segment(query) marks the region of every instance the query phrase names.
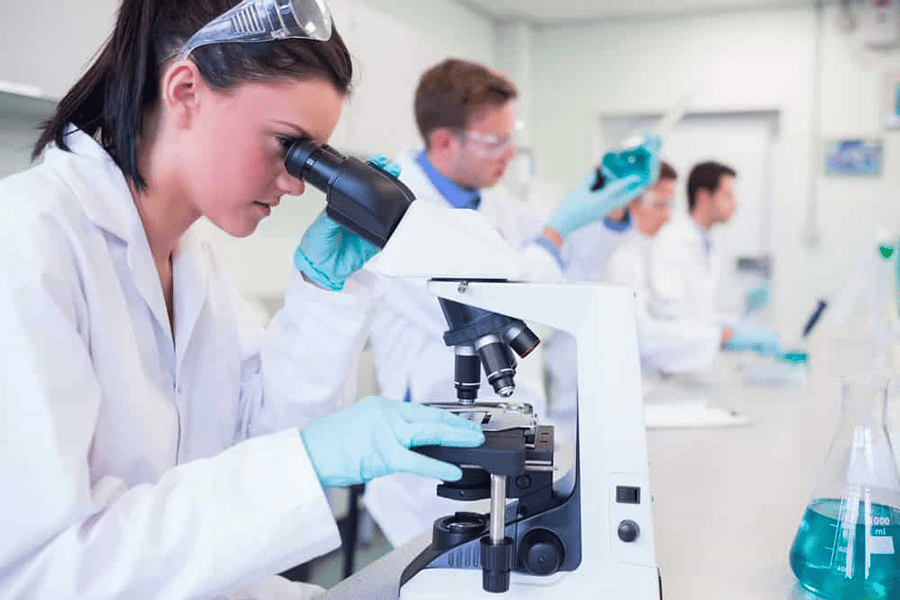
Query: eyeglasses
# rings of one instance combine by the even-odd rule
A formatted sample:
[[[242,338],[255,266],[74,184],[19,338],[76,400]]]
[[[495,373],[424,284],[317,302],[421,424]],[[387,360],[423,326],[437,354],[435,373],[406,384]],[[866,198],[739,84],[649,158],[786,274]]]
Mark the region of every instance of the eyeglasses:
[[[669,198],[661,199],[649,192],[646,192],[642,197],[642,202],[647,205],[648,205],[657,210],[664,211],[670,210],[675,199]]]

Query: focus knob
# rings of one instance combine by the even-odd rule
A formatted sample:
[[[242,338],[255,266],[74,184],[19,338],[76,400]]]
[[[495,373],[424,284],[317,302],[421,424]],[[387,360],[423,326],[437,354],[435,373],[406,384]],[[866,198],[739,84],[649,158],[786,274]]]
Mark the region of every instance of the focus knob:
[[[529,573],[541,576],[546,576],[557,572],[562,564],[564,556],[563,544],[553,532],[543,529],[535,529],[526,534],[521,543],[521,559]]]
[[[617,532],[620,540],[626,543],[634,542],[638,537],[640,533],[639,526],[634,521],[628,520],[624,520],[619,524]]]

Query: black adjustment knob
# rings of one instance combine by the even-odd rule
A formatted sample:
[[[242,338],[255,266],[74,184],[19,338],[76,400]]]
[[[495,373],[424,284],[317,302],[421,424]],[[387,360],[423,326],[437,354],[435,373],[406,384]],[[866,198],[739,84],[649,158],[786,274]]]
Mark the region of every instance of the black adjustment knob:
[[[624,542],[629,543],[634,542],[639,537],[640,531],[638,524],[630,520],[624,520],[619,524],[617,532],[619,539]]]
[[[480,560],[483,573],[482,581],[484,590],[491,593],[503,593],[509,591],[510,581],[510,572],[514,565],[513,540],[507,536],[500,544],[493,544],[488,536],[480,539]]]
[[[545,529],[536,529],[527,533],[522,540],[520,548],[520,559],[530,574],[545,576],[556,573],[562,564],[564,556],[564,551],[562,543],[554,533]]]

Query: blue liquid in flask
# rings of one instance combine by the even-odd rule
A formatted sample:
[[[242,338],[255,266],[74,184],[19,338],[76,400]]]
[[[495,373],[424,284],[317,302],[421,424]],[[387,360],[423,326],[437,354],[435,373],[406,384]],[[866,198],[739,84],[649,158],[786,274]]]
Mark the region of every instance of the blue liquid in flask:
[[[900,600],[900,560],[894,549],[900,550],[900,511],[895,508],[877,504],[871,504],[872,524],[867,532],[863,518],[844,529],[840,520],[842,501],[834,499],[820,499],[808,505],[790,553],[791,568],[803,587],[820,597],[829,600]],[[856,515],[864,515],[861,502]]]

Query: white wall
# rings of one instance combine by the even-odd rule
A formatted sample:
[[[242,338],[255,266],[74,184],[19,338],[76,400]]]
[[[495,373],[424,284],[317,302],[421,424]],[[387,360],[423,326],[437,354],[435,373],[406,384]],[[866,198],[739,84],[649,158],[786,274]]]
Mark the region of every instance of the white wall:
[[[37,85],[47,96],[60,98],[75,81],[112,29],[119,0],[92,0],[88,2],[62,2],[58,0],[30,0],[26,3],[9,0],[0,0],[0,80]]]
[[[835,30],[836,8],[824,11],[822,132],[827,137],[881,136],[886,140],[886,176],[873,182],[818,179],[820,247],[814,251],[802,244],[813,147],[812,117],[816,20],[812,6],[654,19],[619,19],[589,25],[537,29],[533,37],[535,140],[542,176],[561,183],[577,182],[592,165],[602,141],[596,138],[599,113],[660,112],[675,104],[686,91],[696,87],[695,109],[704,110],[778,109],[781,114],[781,134],[776,150],[776,171],[773,185],[776,216],[772,234],[776,264],[774,302],[776,322],[793,334],[818,294],[828,294],[843,282],[845,273],[879,224],[900,228],[900,204],[894,198],[900,173],[895,160],[900,144],[897,134],[880,131],[879,114],[883,75],[877,69],[860,65]],[[818,153],[812,168],[821,175],[823,161]]]
[[[378,152],[393,155],[403,148],[420,144],[412,109],[414,89],[423,70],[450,55],[492,64],[494,60],[494,22],[449,0],[329,0],[335,21],[354,58],[355,75],[354,92],[331,143],[337,148],[363,155]],[[119,0],[100,0],[88,3],[68,3],[46,0],[34,0],[24,12],[21,5],[10,0],[0,0],[0,80],[37,85],[48,95],[59,97],[74,83],[111,30]],[[255,235],[239,241],[214,231],[226,260],[230,262],[242,289],[248,296],[279,297],[291,272],[291,257],[300,235],[325,205],[322,196],[313,189],[300,198],[287,198]],[[30,124],[8,121],[0,113],[0,176],[26,168],[28,164],[28,149],[34,136]]]

